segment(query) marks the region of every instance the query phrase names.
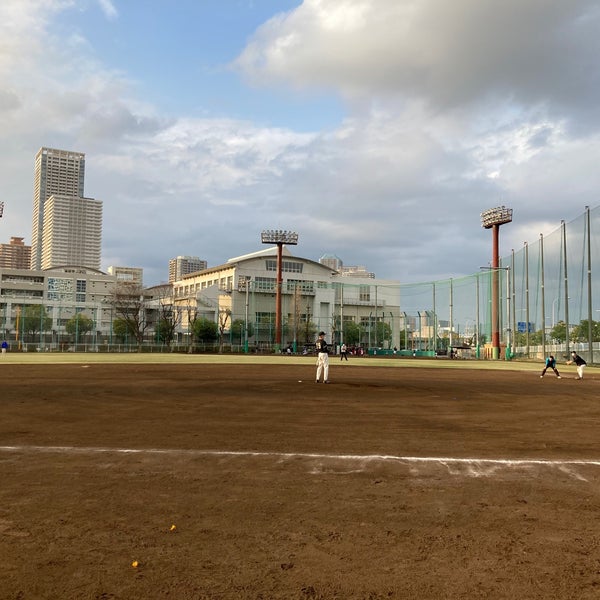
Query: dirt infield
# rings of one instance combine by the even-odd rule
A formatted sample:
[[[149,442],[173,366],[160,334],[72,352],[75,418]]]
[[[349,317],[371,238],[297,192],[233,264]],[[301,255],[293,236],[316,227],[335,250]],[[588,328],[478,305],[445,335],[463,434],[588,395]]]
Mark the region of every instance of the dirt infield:
[[[452,369],[333,366],[331,385],[315,385],[313,365],[134,365],[21,365],[0,363],[0,600],[55,599],[357,599],[596,598],[600,596],[600,379],[590,370],[583,381],[575,381],[567,366],[561,380],[548,373],[542,381],[536,372],[470,370],[467,365]]]

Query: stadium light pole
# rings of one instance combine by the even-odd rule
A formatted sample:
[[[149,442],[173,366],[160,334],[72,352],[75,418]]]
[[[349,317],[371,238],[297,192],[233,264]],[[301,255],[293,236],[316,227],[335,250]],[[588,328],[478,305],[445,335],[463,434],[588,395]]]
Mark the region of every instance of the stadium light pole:
[[[486,210],[480,214],[482,227],[486,229],[492,229],[493,238],[492,257],[492,359],[498,359],[500,356],[499,296],[499,231],[500,225],[512,222],[512,209],[501,206]]]
[[[281,348],[281,326],[282,322],[281,313],[282,272],[282,255],[283,245],[297,245],[298,241],[298,234],[294,232],[281,230],[266,230],[261,233],[261,242],[264,244],[273,244],[277,245],[277,268],[276,291],[276,305],[275,342],[279,349]]]

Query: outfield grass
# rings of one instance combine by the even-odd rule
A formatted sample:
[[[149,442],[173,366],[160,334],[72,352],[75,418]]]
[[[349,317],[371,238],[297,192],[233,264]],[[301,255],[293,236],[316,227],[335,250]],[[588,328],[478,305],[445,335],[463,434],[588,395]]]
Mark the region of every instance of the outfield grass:
[[[309,365],[315,363],[315,356],[296,356],[225,354],[137,353],[28,353],[10,352],[0,357],[0,364],[90,364],[94,363],[119,364],[256,364]],[[415,368],[495,370],[506,371],[541,371],[543,365],[541,361],[520,361],[461,360],[385,357],[378,358],[370,357],[350,358],[348,363],[340,361],[338,357],[332,356],[330,360],[330,366],[343,368],[346,364],[364,367],[374,366],[396,368],[410,367]],[[596,370],[589,366],[587,372],[591,374]],[[559,368],[565,369],[569,368],[559,364]]]

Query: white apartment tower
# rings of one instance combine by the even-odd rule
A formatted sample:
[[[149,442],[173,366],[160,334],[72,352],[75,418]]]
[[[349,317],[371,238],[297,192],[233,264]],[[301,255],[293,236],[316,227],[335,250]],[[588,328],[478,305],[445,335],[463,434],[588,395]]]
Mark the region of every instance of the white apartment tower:
[[[45,269],[68,264],[99,269],[100,265],[102,219],[102,202],[84,197],[85,154],[81,153],[42,147],[38,152],[35,159],[34,195],[32,228],[31,269]]]
[[[198,257],[192,256],[179,256],[169,261],[169,281],[170,283],[181,280],[184,275],[207,269],[207,261],[202,260]]]
[[[102,202],[94,199],[53,194],[44,202],[41,265],[40,269],[48,269],[70,265],[77,266],[82,266],[99,270],[101,261]]]

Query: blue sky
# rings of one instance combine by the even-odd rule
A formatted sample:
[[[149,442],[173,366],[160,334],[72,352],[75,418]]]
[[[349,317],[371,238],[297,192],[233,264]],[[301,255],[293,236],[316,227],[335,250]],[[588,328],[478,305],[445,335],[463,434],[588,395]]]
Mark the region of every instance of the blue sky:
[[[491,235],[480,227],[479,212],[502,203],[514,209],[514,222],[501,230],[501,253],[506,254],[582,213],[586,205],[596,206],[600,184],[600,79],[598,72],[600,10],[594,0],[566,3],[561,0],[453,0],[452,4],[435,0],[4,0],[0,6],[0,178],[6,215],[0,222],[0,242],[21,235],[30,244],[34,155],[43,146],[86,152],[86,195],[104,202],[103,265],[143,266],[147,285],[167,280],[169,258],[183,254],[200,256],[212,266],[260,248],[261,229],[294,229],[301,237],[295,253],[316,260],[325,253],[336,253],[347,265],[362,264],[382,278],[412,282],[474,273],[491,258]]]

